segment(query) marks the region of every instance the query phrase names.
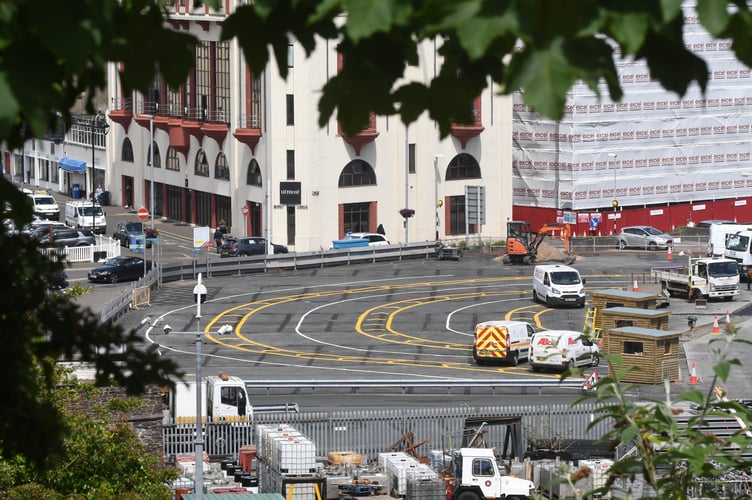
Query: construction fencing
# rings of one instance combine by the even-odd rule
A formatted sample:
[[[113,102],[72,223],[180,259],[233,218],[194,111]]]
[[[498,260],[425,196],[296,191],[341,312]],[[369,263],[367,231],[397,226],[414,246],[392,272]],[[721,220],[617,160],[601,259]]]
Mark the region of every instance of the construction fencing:
[[[290,413],[254,413],[254,423],[209,423],[204,425],[206,452],[210,455],[238,455],[242,445],[254,444],[253,427],[260,424],[288,424],[314,443],[319,456],[345,451],[372,458],[385,451],[401,451],[410,446],[423,442],[417,449],[418,454],[428,455],[429,450],[452,450],[462,446],[467,419],[478,420],[517,416],[521,418],[521,429],[514,429],[519,437],[518,449],[525,450],[530,446],[566,450],[566,443],[576,440],[595,441],[605,435],[614,425],[607,420],[588,428],[598,415],[594,404],[580,404],[574,407],[563,405],[512,405],[500,407],[474,407],[373,410]],[[192,453],[196,424],[164,425],[163,431],[164,453],[167,458],[180,454]],[[477,437],[486,446],[495,447],[501,455],[507,447],[511,455],[509,427],[505,425],[489,425],[484,427]]]

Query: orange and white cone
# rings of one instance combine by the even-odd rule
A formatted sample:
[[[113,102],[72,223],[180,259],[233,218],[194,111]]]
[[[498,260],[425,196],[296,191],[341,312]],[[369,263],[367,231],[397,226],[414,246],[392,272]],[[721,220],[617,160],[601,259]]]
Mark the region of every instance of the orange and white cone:
[[[672,260],[673,258],[672,251],[672,247],[673,246],[669,245],[667,247],[667,258],[668,260]]]
[[[635,278],[633,281],[633,292],[638,292],[639,290],[638,284],[638,280]]]
[[[714,335],[716,335],[720,334],[720,330],[719,327],[717,313],[714,317],[713,328],[711,333]]]
[[[698,378],[696,372],[696,367],[695,362],[692,362],[692,364],[690,372],[690,384],[695,386],[698,382]]]

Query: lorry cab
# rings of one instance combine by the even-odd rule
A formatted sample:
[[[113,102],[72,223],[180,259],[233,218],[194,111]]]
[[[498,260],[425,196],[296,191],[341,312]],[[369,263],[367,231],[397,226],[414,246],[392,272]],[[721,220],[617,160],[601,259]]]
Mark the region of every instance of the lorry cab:
[[[585,281],[580,275],[577,269],[564,265],[537,265],[534,270],[533,281],[533,301],[543,301],[547,306],[566,305],[584,307],[586,296],[584,287]]]
[[[207,415],[210,420],[216,417],[250,417],[252,414],[251,406],[247,396],[245,384],[236,377],[230,377],[223,374],[218,374],[220,375],[207,377]]]
[[[482,322],[476,325],[474,333],[473,358],[477,364],[494,361],[504,361],[516,366],[521,359],[530,359],[530,340],[535,331],[534,327],[527,322],[495,320]]]
[[[535,490],[535,484],[531,481],[501,474],[498,465],[493,448],[461,448],[454,456],[454,479],[452,493],[452,500],[469,500],[512,498],[526,499],[531,498]]]
[[[740,277],[744,279],[748,277],[748,272],[752,267],[752,255],[751,251],[752,239],[752,231],[741,231],[727,235],[725,257],[735,260],[738,265],[738,270]]]

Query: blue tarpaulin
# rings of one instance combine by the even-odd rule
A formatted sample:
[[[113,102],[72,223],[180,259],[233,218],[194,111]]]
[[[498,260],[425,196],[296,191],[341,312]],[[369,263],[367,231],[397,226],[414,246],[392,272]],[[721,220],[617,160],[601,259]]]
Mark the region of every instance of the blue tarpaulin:
[[[70,158],[64,157],[59,160],[59,167],[68,172],[81,173],[86,173],[86,163],[87,162]]]

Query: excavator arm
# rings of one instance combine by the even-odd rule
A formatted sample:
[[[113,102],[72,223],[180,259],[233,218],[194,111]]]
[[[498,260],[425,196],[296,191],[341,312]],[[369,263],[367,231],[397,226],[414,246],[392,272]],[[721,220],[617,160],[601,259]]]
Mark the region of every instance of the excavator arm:
[[[540,228],[530,245],[530,252],[534,255],[540,245],[547,236],[555,237],[562,240],[564,242],[565,252],[570,254],[570,246],[571,226],[568,224],[560,224],[546,224]]]

